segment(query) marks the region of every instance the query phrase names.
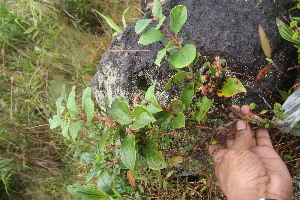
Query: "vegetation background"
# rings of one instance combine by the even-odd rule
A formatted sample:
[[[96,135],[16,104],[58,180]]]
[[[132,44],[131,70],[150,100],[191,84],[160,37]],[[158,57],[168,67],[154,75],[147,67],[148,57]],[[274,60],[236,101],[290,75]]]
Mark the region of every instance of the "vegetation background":
[[[125,15],[126,23],[133,23],[141,14],[138,8],[141,3],[137,0],[0,0],[0,48],[1,52],[0,83],[0,199],[73,199],[66,189],[67,185],[84,180],[80,175],[85,171],[79,162],[74,162],[74,154],[76,149],[72,148],[73,144],[67,141],[56,131],[50,130],[48,120],[55,112],[55,102],[58,96],[57,90],[63,83],[69,85],[76,85],[79,90],[90,84],[102,54],[108,47],[112,38],[113,30],[106,24],[105,20],[94,13],[92,9],[112,18],[118,25],[122,25],[122,16],[125,9],[129,8]]]
[[[109,17],[122,27],[122,17],[124,16],[129,25],[141,16],[140,6],[141,0],[0,0],[0,48],[1,52],[0,67],[0,200],[15,199],[76,199],[66,190],[66,186],[76,183],[85,183],[85,177],[90,168],[76,157],[77,148],[81,145],[67,140],[56,130],[50,130],[48,120],[56,111],[55,101],[60,95],[58,90],[62,84],[66,84],[67,88],[75,85],[78,90],[82,90],[90,84],[101,56],[108,47],[114,32],[100,16],[95,13],[93,9]],[[294,163],[299,163],[297,140],[293,140],[290,136],[284,136],[279,132],[275,132],[272,139],[277,141],[275,147],[288,164],[293,175],[299,175],[299,167]],[[206,189],[207,184],[209,194],[220,195],[211,174],[205,174],[206,179],[201,180],[201,185],[192,181],[185,180],[174,186],[173,190],[165,191],[163,195],[173,195],[183,190],[195,193]],[[148,188],[150,194],[154,191],[161,193],[160,188]],[[129,8],[125,15],[124,11]]]

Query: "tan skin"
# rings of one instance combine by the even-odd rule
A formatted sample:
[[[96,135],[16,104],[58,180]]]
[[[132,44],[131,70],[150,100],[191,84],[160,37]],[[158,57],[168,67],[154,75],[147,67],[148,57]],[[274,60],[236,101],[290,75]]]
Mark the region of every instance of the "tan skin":
[[[292,200],[292,180],[288,170],[285,164],[273,148],[268,131],[269,130],[260,128],[252,131],[248,124],[241,120],[236,124],[236,130],[231,130],[235,138],[227,138],[225,146],[217,145],[209,145],[209,153],[214,163],[216,176],[221,188],[228,200],[257,200],[261,198],[283,200]],[[252,115],[249,106],[238,107],[237,105],[233,107],[245,115]]]

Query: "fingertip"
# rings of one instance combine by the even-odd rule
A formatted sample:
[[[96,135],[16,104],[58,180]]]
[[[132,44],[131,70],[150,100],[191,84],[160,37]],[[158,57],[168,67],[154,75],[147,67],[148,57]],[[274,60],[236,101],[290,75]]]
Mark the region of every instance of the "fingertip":
[[[244,115],[248,115],[252,114],[251,109],[249,105],[243,105],[241,108],[241,113]]]
[[[213,144],[208,146],[208,151],[210,156],[213,157],[214,155],[219,149],[223,148],[225,148],[220,145],[216,144]]]
[[[240,106],[236,105],[232,105],[232,109],[233,108],[240,112],[241,109]]]

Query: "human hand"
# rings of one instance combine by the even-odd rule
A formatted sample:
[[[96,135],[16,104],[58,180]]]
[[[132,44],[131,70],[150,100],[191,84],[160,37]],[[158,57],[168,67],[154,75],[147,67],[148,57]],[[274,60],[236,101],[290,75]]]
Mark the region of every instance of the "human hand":
[[[209,153],[214,163],[216,176],[221,188],[228,200],[257,200],[260,198],[264,198],[282,200],[292,200],[292,180],[288,170],[285,164],[273,148],[268,131],[267,129],[260,128],[255,130],[251,130],[249,125],[242,120],[237,122],[236,130],[232,130],[232,134],[234,134],[235,138],[230,138],[226,140],[226,146],[216,145],[209,145]],[[241,108],[237,106],[233,106],[244,115],[252,115],[249,106],[244,106]]]

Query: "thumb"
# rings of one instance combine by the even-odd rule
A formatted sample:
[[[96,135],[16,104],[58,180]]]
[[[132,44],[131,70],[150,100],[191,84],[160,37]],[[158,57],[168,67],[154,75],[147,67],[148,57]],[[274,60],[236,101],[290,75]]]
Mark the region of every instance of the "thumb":
[[[242,120],[241,120],[237,122],[236,126],[236,130],[234,143],[232,146],[232,148],[239,150],[245,150],[250,148],[252,143],[252,135],[251,130],[249,124],[245,122]]]

